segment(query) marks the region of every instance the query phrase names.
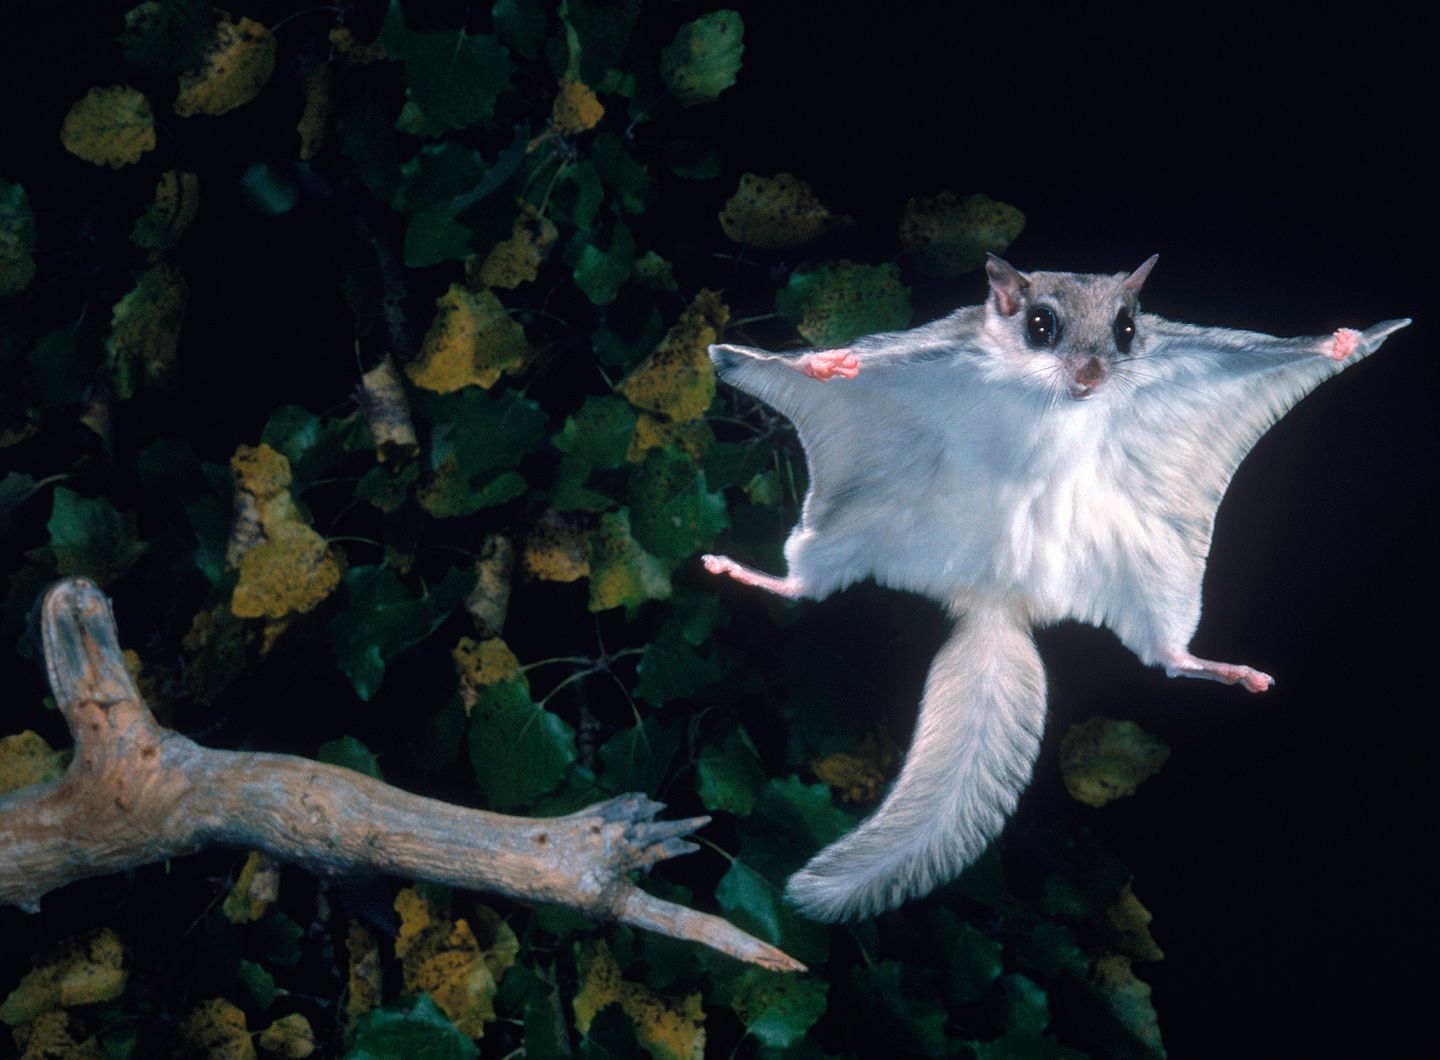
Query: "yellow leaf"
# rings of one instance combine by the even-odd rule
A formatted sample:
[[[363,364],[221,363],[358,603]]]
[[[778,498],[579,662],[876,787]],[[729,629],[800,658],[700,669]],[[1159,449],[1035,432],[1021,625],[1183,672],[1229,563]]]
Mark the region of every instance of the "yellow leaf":
[[[522,674],[519,660],[501,638],[493,637],[479,642],[469,637],[462,637],[452,652],[452,657],[463,680],[475,687],[483,687],[507,681]]]
[[[106,927],[96,934],[67,940],[51,958],[26,975],[0,1006],[0,1020],[12,1026],[29,1022],[39,1015],[53,1009],[113,1000],[123,993],[128,974],[124,966],[124,947],[119,935]]]
[[[256,1054],[243,1011],[222,997],[198,1003],[177,1029],[178,1042],[183,1052],[196,1054],[208,1060],[255,1060]]]
[[[153,112],[146,96],[134,88],[116,85],[103,88],[93,88],[69,110],[62,124],[61,139],[65,149],[87,161],[116,168],[137,162],[143,153],[156,147]]]
[[[328,63],[315,66],[307,75],[305,85],[305,106],[296,128],[300,138],[299,159],[306,160],[314,158],[320,151],[324,143],[328,118],[332,107],[331,89],[332,83],[331,69]]]
[[[618,1003],[634,1023],[638,1042],[657,1060],[703,1060],[705,1048],[704,1012],[699,992],[677,999],[664,999],[640,984],[625,981],[611,952],[602,940],[581,949],[578,959],[580,987],[573,1001],[577,1029],[584,1035],[598,1011],[611,1004]]]
[[[383,982],[378,944],[372,932],[358,921],[352,919],[349,923],[346,942],[348,955],[348,989],[346,997],[346,1021],[351,1024],[361,1016],[377,1007],[381,998]]]
[[[729,311],[716,291],[702,290],[670,329],[652,354],[632,371],[616,388],[636,407],[681,423],[700,418],[708,409],[715,395],[715,378],[707,347],[716,341],[728,321]]]
[[[113,307],[109,345],[112,360],[118,372],[126,373],[130,383],[121,393],[133,392],[136,381],[133,374],[138,369],[147,381],[156,382],[166,378],[174,366],[189,293],[188,285],[179,269],[168,263],[162,262],[153,266],[140,276],[135,287]]]
[[[345,58],[349,65],[364,65],[383,60],[387,57],[384,47],[379,39],[367,44],[361,44],[355,41],[351,30],[345,27],[337,27],[329,31],[329,40],[339,54]]]
[[[558,228],[548,219],[540,216],[534,207],[526,204],[525,211],[513,224],[510,238],[495,245],[487,255],[475,274],[472,285],[510,289],[537,278],[539,268],[558,236]]]
[[[1138,960],[1151,961],[1161,961],[1164,955],[1148,928],[1153,916],[1134,894],[1128,883],[1116,901],[1106,912],[1106,919],[1115,936],[1115,948],[1124,954]]]
[[[304,613],[314,608],[338,586],[342,575],[339,563],[323,538],[309,526],[295,522],[267,531],[266,539],[246,553],[240,562],[239,579],[232,594],[231,611],[239,618],[280,618],[293,613]]]
[[[913,198],[908,201],[899,228],[900,241],[913,258],[919,272],[933,277],[953,279],[984,265],[987,252],[1000,254],[1018,237],[1025,224],[1025,217],[1017,208],[991,199],[984,195],[972,195],[961,200],[951,191],[931,198]]]
[[[485,1024],[495,1020],[493,1004],[500,977],[513,964],[519,941],[498,916],[482,907],[478,921],[490,944],[482,946],[466,919],[447,921],[413,888],[406,888],[397,898],[395,906],[403,921],[396,940],[396,954],[401,960],[405,991],[427,993],[460,1031],[471,1037],[482,1037]]]
[[[83,1026],[62,1009],[40,1015],[31,1022],[17,1028],[14,1035],[17,1046],[22,1050],[18,1060],[104,1060],[106,1050],[94,1036],[85,1037]]]
[[[1132,795],[1140,784],[1163,766],[1170,753],[1166,744],[1133,722],[1098,717],[1071,726],[1062,740],[1060,750],[1060,766],[1067,792],[1076,800],[1097,808],[1115,799]]]
[[[54,751],[43,738],[35,732],[28,730],[0,739],[0,795],[34,784],[56,779],[64,772],[70,758],[70,751]]]
[[[838,791],[843,801],[849,803],[865,803],[875,801],[885,783],[885,774],[874,764],[859,756],[841,753],[828,756],[812,762],[812,769],[820,779]]]
[[[215,39],[198,67],[181,75],[174,109],[176,114],[183,117],[199,114],[220,115],[237,108],[255,98],[271,76],[276,62],[277,42],[264,25],[243,17],[235,24],[226,16],[217,21]]]
[[[636,430],[628,446],[626,460],[632,463],[642,463],[648,450],[674,445],[698,462],[703,457],[714,440],[714,433],[705,421],[697,420],[686,423],[676,423],[642,411],[637,418]]]
[[[522,327],[510,318],[497,297],[489,290],[473,292],[456,283],[437,302],[437,313],[425,338],[418,358],[407,367],[407,374],[416,385],[440,393],[450,393],[472,384],[487,388],[493,386],[503,372],[515,373],[523,367],[528,357],[529,349]]]
[[[271,1054],[292,1060],[302,1060],[314,1053],[317,1047],[314,1032],[307,1018],[302,1013],[292,1013],[274,1021],[259,1037],[260,1047]]]
[[[605,109],[591,88],[579,80],[567,79],[562,81],[553,108],[551,118],[551,128],[560,135],[574,135],[594,127],[604,115]]]
[[[231,466],[239,488],[253,495],[257,501],[263,503],[283,495],[288,496],[288,488],[292,480],[292,473],[287,458],[267,444],[262,444],[258,447],[240,446],[231,460]]]
[[[564,583],[576,581],[590,574],[590,534],[578,521],[550,508],[543,515],[527,537],[523,548],[522,561],[527,572],[542,580]]]
[[[244,865],[222,906],[222,912],[230,922],[239,924],[258,921],[278,896],[280,876],[278,864],[269,856],[257,851],[251,851]]]
[[[809,184],[788,173],[780,173],[770,179],[747,172],[742,177],[736,193],[729,199],[719,216],[721,227],[727,237],[742,245],[764,249],[778,249],[796,247],[815,239],[834,223],[834,217],[820,201]]]
[[[192,223],[197,213],[199,201],[198,178],[195,173],[168,171],[162,174],[156,188],[154,203],[138,219],[131,234],[131,241],[143,249],[157,252],[172,249]]]

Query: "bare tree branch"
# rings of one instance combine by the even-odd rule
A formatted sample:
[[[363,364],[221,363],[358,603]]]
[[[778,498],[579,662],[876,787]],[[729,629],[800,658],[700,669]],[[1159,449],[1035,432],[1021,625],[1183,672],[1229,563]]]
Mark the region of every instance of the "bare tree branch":
[[[113,872],[215,846],[252,847],[327,876],[385,873],[573,907],[599,920],[612,920],[699,943],[769,969],[800,972],[804,965],[719,918],[655,898],[628,881],[627,873],[697,849],[683,837],[710,820],[656,821],[662,805],[638,794],[623,795],[563,817],[526,819],[465,808],[405,792],[353,771],[294,756],[208,749],[157,723],[124,667],[109,601],[93,582],[75,577],[52,585],[43,598],[40,623],[50,687],[75,739],[74,759],[63,778],[0,796],[0,902],[35,910],[42,895],[76,879]]]

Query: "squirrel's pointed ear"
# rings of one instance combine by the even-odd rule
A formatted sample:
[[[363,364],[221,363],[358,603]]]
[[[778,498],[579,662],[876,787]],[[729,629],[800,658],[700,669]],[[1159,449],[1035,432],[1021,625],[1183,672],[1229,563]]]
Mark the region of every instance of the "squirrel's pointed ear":
[[[1021,294],[1029,285],[1029,279],[995,254],[987,253],[986,269],[991,289],[994,293],[997,309],[1005,316],[1014,315],[1021,308]]]
[[[1125,290],[1133,292],[1138,292],[1158,260],[1159,254],[1155,253],[1123,281],[1122,285]]]

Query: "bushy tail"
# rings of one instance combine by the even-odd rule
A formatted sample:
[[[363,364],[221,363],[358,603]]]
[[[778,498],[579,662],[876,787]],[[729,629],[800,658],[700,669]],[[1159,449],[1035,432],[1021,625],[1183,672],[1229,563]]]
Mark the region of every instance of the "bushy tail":
[[[951,879],[978,856],[1001,829],[1029,781],[1042,736],[1045,714],[1045,675],[1026,620],[1012,610],[973,609],[962,617],[931,665],[913,740],[899,777],[880,808],[852,832],[822,851],[788,881],[786,896],[805,915],[829,922],[876,915]]]

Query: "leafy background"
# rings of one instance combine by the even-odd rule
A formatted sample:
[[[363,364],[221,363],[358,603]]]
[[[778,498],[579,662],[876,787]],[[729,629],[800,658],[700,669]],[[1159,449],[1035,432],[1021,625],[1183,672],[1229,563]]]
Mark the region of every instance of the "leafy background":
[[[1398,43],[1341,24],[1191,36],[1194,58],[1125,24],[1072,27],[830,4],[708,6],[684,3],[249,5],[233,12],[240,84],[190,78],[214,27],[203,5],[125,6],[8,5],[0,343],[6,732],[67,742],[21,630],[37,589],[58,573],[86,572],[104,583],[161,718],[209,744],[314,754],[456,802],[526,813],[559,813],[618,790],[648,790],[680,813],[714,812],[704,851],[653,874],[660,893],[722,912],[812,964],[811,975],[780,981],[691,947],[473,895],[402,891],[400,882],[328,888],[287,869],[274,902],[240,902],[257,869],[242,852],[215,852],[57,891],[38,916],[0,909],[0,991],[68,951],[72,976],[101,984],[60,1029],[120,1057],[185,1047],[201,1055],[299,1014],[325,1054],[436,1055],[691,1055],[703,1025],[707,1054],[1136,1056],[1171,1055],[1259,1055],[1380,1046],[1414,1027],[1434,929],[1423,850],[1434,725],[1418,698],[1427,646],[1405,605],[1433,587],[1415,474],[1433,451],[1423,262],[1432,219]],[[695,556],[713,543],[773,569],[803,488],[803,459],[786,425],[712,385],[697,354],[710,332],[774,347],[929,319],[984,293],[964,254],[1015,235],[960,216],[958,243],[922,239],[942,193],[992,195],[1026,216],[1010,256],[1019,266],[1119,270],[1162,251],[1146,306],[1173,317],[1294,334],[1412,314],[1418,326],[1292,414],[1246,463],[1222,512],[1198,650],[1258,662],[1282,681],[1264,702],[1143,671],[1105,633],[1068,628],[1042,633],[1053,711],[1036,779],[1001,844],[958,883],[871,924],[825,930],[793,919],[776,900],[783,875],[862,814],[901,751],[941,621],[926,604],[863,586],[825,604],[786,607],[707,580]],[[1137,796],[1096,811],[1068,798],[1058,764],[1065,731],[1096,715],[1134,719],[1175,751]],[[354,390],[389,351],[401,364],[419,443],[376,450]],[[496,533],[516,551],[514,589],[500,639],[466,604]],[[153,114],[153,143],[135,96],[93,136],[60,133],[92,88],[134,88]],[[264,544],[237,570],[226,565],[238,473]],[[1116,910],[1131,879],[1166,959]],[[445,359],[478,331],[489,357]]]

